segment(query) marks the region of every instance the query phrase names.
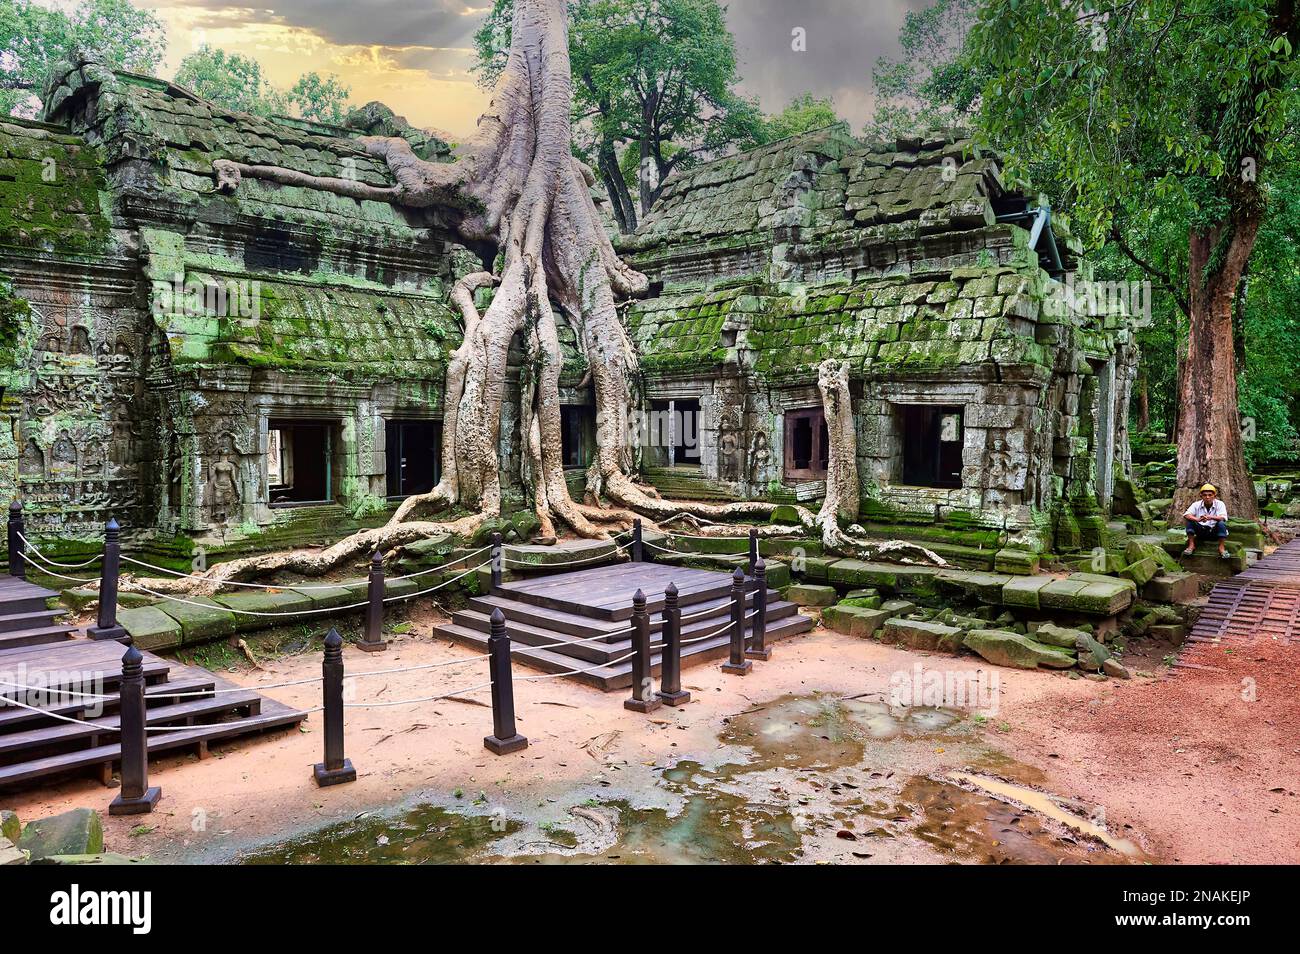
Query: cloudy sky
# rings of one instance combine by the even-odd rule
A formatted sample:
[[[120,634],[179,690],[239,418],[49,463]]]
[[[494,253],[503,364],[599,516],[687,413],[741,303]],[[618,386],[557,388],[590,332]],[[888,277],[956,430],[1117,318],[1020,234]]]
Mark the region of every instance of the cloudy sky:
[[[287,86],[306,70],[337,74],[352,87],[352,100],[361,103],[378,98],[415,123],[461,136],[472,128],[486,101],[473,76],[472,35],[490,6],[489,0],[281,0],[272,8],[236,6],[222,0],[136,0],[142,6],[154,8],[169,28],[170,44],[165,73],[170,75],[185,55],[204,43],[257,57],[275,84]],[[833,97],[838,111],[860,129],[872,109],[871,68],[877,56],[896,52],[896,36],[906,8],[922,6],[925,0],[728,0],[728,20],[741,54],[742,91],[758,97],[764,109],[777,112],[792,98],[805,92]],[[796,27],[806,32],[807,51],[794,52],[791,41]]]

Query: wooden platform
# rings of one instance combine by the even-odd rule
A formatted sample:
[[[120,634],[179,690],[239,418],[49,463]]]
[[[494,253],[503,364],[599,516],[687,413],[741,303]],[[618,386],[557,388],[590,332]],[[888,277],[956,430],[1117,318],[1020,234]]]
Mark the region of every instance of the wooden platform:
[[[1216,584],[1188,639],[1188,643],[1232,643],[1248,645],[1258,640],[1300,641],[1300,541],[1291,541],[1237,575]]]
[[[561,672],[607,662],[611,664],[571,677],[608,692],[631,686],[631,660],[612,663],[632,650],[628,628],[634,594],[639,587],[647,597],[652,642],[657,642],[663,622],[664,591],[670,582],[678,587],[683,642],[712,633],[711,638],[682,646],[682,668],[727,655],[732,578],[728,573],[641,562],[617,564],[504,583],[487,595],[472,599],[466,609],[454,613],[451,622],[435,628],[435,633],[484,650],[493,610],[500,608],[505,616],[514,660],[546,672]],[[768,643],[812,629],[815,621],[799,614],[797,605],[780,600],[777,593],[769,589],[766,636]],[[654,672],[659,672],[659,653],[652,655]],[[546,649],[534,648],[557,643],[567,644]],[[752,593],[745,604],[752,607]]]
[[[57,642],[0,650],[0,681],[47,688],[38,700],[13,687],[0,685],[0,789],[47,777],[92,770],[106,782],[120,755],[117,699],[83,699],[59,690],[111,695],[119,687],[123,645],[117,642],[64,638]],[[184,727],[178,731],[148,733],[150,755],[192,748],[204,756],[211,742],[299,724],[307,715],[248,690],[240,689],[202,669],[183,666],[146,652],[144,662],[148,726]],[[15,698],[59,715],[90,723],[86,725],[59,720],[52,715],[2,703]],[[237,691],[216,693],[217,688]]]

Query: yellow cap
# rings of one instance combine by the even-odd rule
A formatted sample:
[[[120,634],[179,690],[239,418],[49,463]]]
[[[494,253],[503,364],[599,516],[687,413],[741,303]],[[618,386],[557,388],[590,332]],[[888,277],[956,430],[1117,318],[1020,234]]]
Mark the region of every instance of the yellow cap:
[[[1207,483],[1200,488],[1200,492],[1212,492],[1217,493],[1217,489],[1214,485]]]

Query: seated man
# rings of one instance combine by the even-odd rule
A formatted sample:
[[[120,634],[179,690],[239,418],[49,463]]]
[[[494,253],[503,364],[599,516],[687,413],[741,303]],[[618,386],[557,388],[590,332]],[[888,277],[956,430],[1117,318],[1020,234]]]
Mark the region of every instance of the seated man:
[[[1191,556],[1195,551],[1195,541],[1199,539],[1217,539],[1219,557],[1227,559],[1228,555],[1226,551],[1225,540],[1228,535],[1226,506],[1217,497],[1217,490],[1212,484],[1205,484],[1200,489],[1200,499],[1194,502],[1184,514],[1188,546],[1183,552],[1183,556]]]

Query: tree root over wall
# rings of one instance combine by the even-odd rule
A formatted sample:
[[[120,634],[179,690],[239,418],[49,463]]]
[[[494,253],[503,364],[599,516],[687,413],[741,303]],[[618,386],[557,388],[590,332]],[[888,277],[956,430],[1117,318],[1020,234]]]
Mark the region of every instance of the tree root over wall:
[[[526,350],[520,412],[524,478],[544,538],[555,538],[557,520],[582,537],[605,539],[640,514],[654,521],[684,516],[705,521],[769,518],[776,505],[756,501],[718,505],[667,501],[633,480],[632,396],[638,358],[615,305],[618,299],[644,294],[649,282],[616,256],[589,192],[595,175],[571,155],[571,82],[565,0],[515,0],[511,52],[487,112],[452,164],[420,160],[403,138],[365,137],[357,142],[387,165],[396,184],[380,188],[348,179],[311,176],[290,169],[217,160],[213,165],[218,190],[230,195],[250,179],[323,190],[362,200],[383,201],[414,208],[440,207],[467,245],[497,250],[498,272],[469,274],[456,283],[451,296],[464,321],[464,341],[449,361],[445,385],[442,480],[431,492],[406,499],[385,526],[357,533],[323,550],[262,555],[220,564],[196,580],[150,581],[173,590],[219,587],[222,582],[284,571],[319,576],[375,548],[387,549],[444,531],[467,535],[501,513],[500,426],[509,343],[519,333]],[[901,543],[871,543],[846,536],[839,524],[855,519],[859,502],[846,366],[832,363],[823,368],[820,382],[831,440],[827,498],[819,514],[798,508],[804,530],[817,531],[829,550],[866,555],[896,554],[942,564],[931,551]],[[597,453],[588,475],[588,501],[573,501],[565,481],[561,450],[559,388],[562,360],[555,311],[572,327],[587,359],[596,402]],[[446,522],[417,521],[416,515],[454,507],[473,510],[473,515]],[[489,307],[480,315],[473,293],[491,285],[496,289]]]

